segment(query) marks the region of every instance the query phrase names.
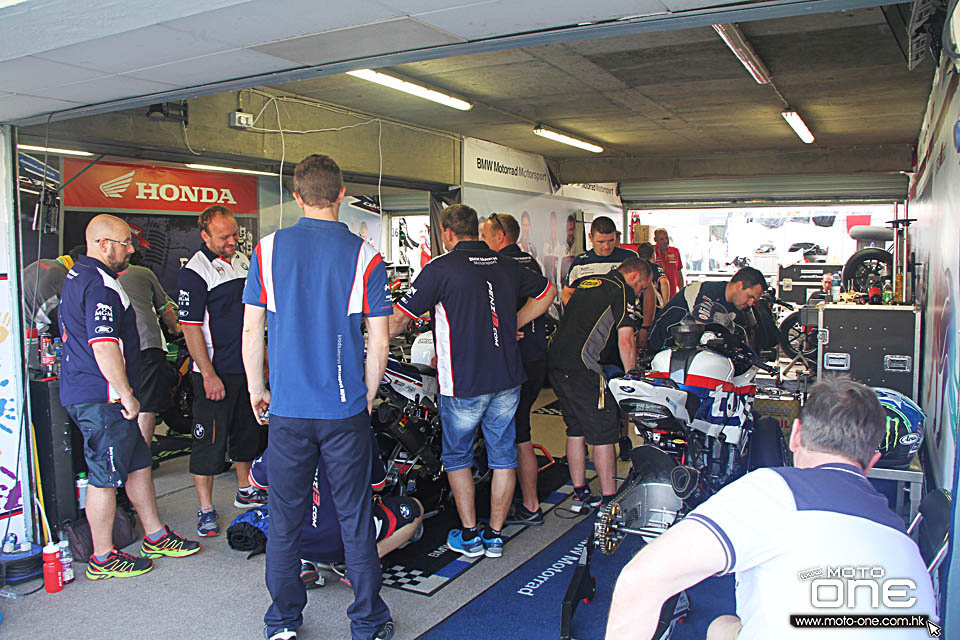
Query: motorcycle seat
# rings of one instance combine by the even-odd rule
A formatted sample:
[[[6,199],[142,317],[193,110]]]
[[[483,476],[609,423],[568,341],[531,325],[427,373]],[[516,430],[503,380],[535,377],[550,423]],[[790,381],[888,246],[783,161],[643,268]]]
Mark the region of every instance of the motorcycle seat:
[[[413,374],[437,377],[438,373],[436,369],[427,365],[413,363],[399,362],[401,372],[409,375]]]

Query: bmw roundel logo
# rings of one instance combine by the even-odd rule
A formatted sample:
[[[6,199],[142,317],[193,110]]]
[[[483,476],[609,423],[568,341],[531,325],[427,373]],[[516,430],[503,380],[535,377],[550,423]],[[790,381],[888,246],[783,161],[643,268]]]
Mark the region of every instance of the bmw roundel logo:
[[[625,393],[634,393],[635,391],[636,390],[632,387],[628,386],[622,386],[621,385],[620,390]]]
[[[400,513],[401,515],[404,519],[409,518],[410,514],[410,510],[408,506],[406,505],[401,505],[400,509]]]
[[[201,424],[197,423],[194,428],[194,437],[198,439],[202,439],[204,435],[205,431],[204,427]]]

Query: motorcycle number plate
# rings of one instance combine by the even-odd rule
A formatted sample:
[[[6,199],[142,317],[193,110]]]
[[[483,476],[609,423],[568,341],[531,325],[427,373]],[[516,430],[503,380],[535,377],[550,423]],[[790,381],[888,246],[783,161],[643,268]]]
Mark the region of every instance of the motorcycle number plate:
[[[824,369],[846,371],[850,370],[851,360],[850,354],[846,353],[824,353],[823,367]]]
[[[912,357],[901,355],[887,355],[883,357],[884,372],[903,373],[908,373],[912,372]]]

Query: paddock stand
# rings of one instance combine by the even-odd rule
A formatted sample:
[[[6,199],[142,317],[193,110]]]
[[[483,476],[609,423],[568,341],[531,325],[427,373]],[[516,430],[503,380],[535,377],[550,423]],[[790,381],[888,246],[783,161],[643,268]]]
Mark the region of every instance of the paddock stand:
[[[562,602],[561,625],[560,640],[576,640],[571,634],[571,625],[573,616],[580,603],[589,604],[596,594],[596,578],[589,572],[595,544],[594,533],[591,531],[577,566]],[[690,602],[685,590],[667,599],[662,608],[653,640],[668,640],[676,624],[683,621],[690,609]]]

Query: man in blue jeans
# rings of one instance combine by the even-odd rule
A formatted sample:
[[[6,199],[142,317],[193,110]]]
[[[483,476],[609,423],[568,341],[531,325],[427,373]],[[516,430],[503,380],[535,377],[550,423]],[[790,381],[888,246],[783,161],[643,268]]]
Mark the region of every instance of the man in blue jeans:
[[[345,559],[356,599],[347,609],[353,640],[388,640],[394,634],[394,624],[379,592],[382,580],[369,492],[372,462],[369,412],[384,373],[389,346],[388,321],[392,308],[385,267],[379,252],[338,221],[338,209],[344,195],[342,172],[328,156],[310,155],[294,171],[294,196],[305,215],[295,226],[267,235],[256,246],[244,291],[243,360],[253,413],[260,422],[269,406],[270,442],[264,458],[268,463],[270,530],[267,543],[266,582],[273,601],[265,616],[264,636],[270,640],[295,640],[307,599],[300,573],[300,550],[303,524],[311,499],[311,489],[321,451],[343,542]],[[270,390],[264,384],[264,327],[269,316]],[[362,321],[367,327],[366,362],[364,366]]]
[[[514,493],[517,456],[515,437],[515,416],[520,396],[520,387],[526,379],[517,340],[517,329],[546,312],[557,292],[545,277],[494,251],[479,239],[479,222],[475,209],[459,204],[447,208],[441,213],[442,241],[448,252],[428,262],[399,303],[390,322],[390,335],[399,335],[410,320],[432,311],[440,390],[439,408],[443,430],[442,459],[455,500],[462,527],[449,531],[447,548],[470,557],[503,555],[501,531]],[[493,470],[490,523],[482,533],[477,528],[473,475],[473,445],[478,426],[483,428],[489,467]],[[517,299],[530,298],[518,312]]]

